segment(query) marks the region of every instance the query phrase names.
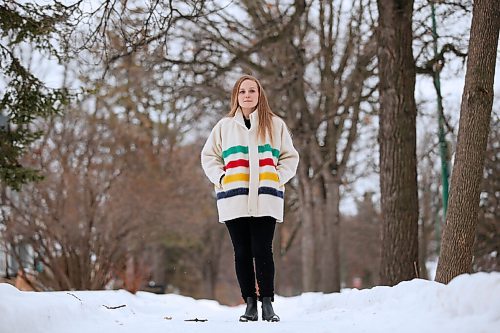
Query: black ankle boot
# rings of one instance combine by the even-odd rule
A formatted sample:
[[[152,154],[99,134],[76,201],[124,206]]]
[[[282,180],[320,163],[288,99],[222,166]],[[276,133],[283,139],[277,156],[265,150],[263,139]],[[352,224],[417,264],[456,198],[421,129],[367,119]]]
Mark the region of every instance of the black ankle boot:
[[[252,321],[256,321],[258,320],[257,299],[253,297],[247,297],[246,302],[247,306],[244,315],[240,316],[239,321],[244,322]]]
[[[278,315],[276,315],[274,311],[272,306],[271,297],[263,297],[262,300],[262,319],[266,321],[276,322],[280,321],[280,319]]]

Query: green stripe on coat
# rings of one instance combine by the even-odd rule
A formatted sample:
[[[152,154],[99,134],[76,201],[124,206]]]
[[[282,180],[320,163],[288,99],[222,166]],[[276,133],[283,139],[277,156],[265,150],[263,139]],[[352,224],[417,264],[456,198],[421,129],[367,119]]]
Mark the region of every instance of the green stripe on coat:
[[[279,158],[279,153],[280,153],[278,149],[274,149],[270,144],[264,144],[266,145],[262,145],[258,146],[258,152],[261,153],[269,151],[273,153],[271,154],[277,158]]]
[[[247,146],[237,145],[239,146],[234,146],[227,149],[227,150],[223,151],[222,155],[223,159],[224,159],[231,155],[231,154],[240,153],[248,154],[248,146]],[[278,149],[274,149],[270,144],[266,144],[264,145],[259,145],[258,148],[258,152],[261,153],[267,152],[271,152],[274,157],[279,158],[280,153]]]
[[[248,148],[247,146],[237,145],[239,146],[234,146],[227,149],[228,150],[223,151],[222,155],[223,159],[227,158],[229,155],[237,153],[243,153],[248,154]]]

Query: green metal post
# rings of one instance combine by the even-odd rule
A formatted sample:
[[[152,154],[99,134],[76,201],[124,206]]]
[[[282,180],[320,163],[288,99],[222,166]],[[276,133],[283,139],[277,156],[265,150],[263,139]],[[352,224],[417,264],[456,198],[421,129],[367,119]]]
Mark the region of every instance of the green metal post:
[[[445,137],[444,124],[444,119],[440,81],[440,74],[441,66],[436,62],[434,68],[434,72],[433,81],[437,96],[438,116],[438,130],[441,164],[442,188],[443,218],[443,224],[445,223],[448,203],[448,195],[449,185],[448,180],[449,176],[448,167],[448,158],[447,145]],[[433,38],[434,56],[438,57],[438,38],[436,24],[435,9],[434,2],[431,0],[432,22],[432,32]],[[436,223],[436,237],[440,237],[440,227],[439,223]]]

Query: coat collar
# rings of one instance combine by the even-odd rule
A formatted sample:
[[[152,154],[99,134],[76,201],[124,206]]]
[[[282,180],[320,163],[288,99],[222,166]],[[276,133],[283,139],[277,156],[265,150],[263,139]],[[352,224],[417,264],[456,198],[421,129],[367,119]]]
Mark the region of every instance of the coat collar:
[[[251,127],[250,130],[251,131],[258,128],[258,123],[259,125],[258,119],[259,119],[258,115],[258,111],[257,109],[251,113],[250,116]],[[244,117],[241,108],[238,108],[233,119],[242,126],[246,129],[247,128],[244,121]]]

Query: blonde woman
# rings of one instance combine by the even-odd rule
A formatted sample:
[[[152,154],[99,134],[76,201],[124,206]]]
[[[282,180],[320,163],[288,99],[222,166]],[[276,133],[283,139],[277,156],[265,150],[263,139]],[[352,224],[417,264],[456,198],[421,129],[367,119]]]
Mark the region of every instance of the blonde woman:
[[[271,111],[266,95],[259,81],[253,76],[245,75],[238,79],[233,88],[231,98],[231,109],[228,115],[218,122],[211,132],[201,152],[201,163],[205,173],[215,187],[219,220],[226,225],[230,235],[234,251],[236,273],[242,296],[247,305],[245,313],[240,317],[240,321],[258,321],[257,298],[262,302],[262,319],[268,321],[280,321],[279,316],[275,314],[272,305],[274,298],[274,266],[272,244],[276,222],[283,222],[283,217],[285,184],[295,175],[299,160],[299,155],[293,145],[290,134],[283,120]],[[259,296],[256,290],[255,280],[258,284]]]

